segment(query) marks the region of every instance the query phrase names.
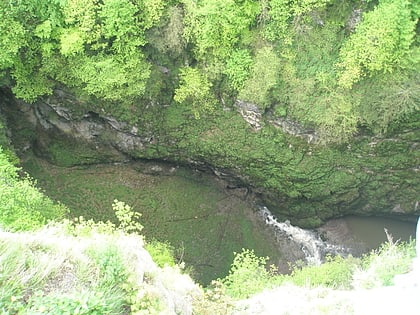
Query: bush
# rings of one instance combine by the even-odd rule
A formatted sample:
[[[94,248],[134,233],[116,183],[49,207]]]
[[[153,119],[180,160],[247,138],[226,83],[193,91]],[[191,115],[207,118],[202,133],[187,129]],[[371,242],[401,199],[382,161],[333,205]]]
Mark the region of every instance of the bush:
[[[0,146],[0,225],[5,228],[15,231],[22,230],[32,230],[41,227],[50,220],[54,220],[61,219],[68,210],[62,205],[56,204],[35,187],[35,183],[30,177],[19,178],[18,173],[19,169],[11,163]]]
[[[294,268],[290,277],[288,277],[293,283],[299,286],[324,286],[336,289],[337,288],[350,288],[351,286],[353,272],[360,261],[350,256],[346,258],[339,256],[328,256],[324,264],[317,266],[309,266],[301,268],[296,267]]]
[[[354,274],[353,286],[356,288],[360,287],[365,288],[370,288],[394,285],[393,280],[396,275],[408,272],[412,263],[412,260],[415,256],[415,242],[413,241],[407,243],[403,242],[393,242],[390,236],[388,242],[384,243],[379,249],[373,251],[364,257],[362,265]]]
[[[269,287],[273,280],[274,272],[267,270],[265,266],[268,259],[267,257],[258,257],[255,255],[253,250],[243,249],[241,253],[235,253],[235,257],[228,276],[220,281],[225,285],[227,294],[235,298],[246,298]]]
[[[119,222],[119,228],[123,231],[128,234],[133,233],[139,233],[144,228],[138,221],[141,216],[141,214],[132,210],[131,206],[128,205],[121,201],[115,199],[112,207]]]
[[[170,244],[162,242],[160,242],[156,240],[152,240],[152,241],[146,243],[145,248],[148,251],[152,258],[155,263],[160,267],[170,266],[172,267],[176,265],[175,259],[174,256],[174,249]]]

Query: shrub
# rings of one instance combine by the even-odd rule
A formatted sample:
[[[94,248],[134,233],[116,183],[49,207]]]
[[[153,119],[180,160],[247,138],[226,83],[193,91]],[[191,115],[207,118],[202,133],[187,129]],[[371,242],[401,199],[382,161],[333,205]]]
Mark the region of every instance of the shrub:
[[[168,243],[160,242],[156,240],[152,240],[152,241],[146,243],[145,248],[148,251],[152,258],[155,263],[160,267],[171,266],[171,267],[176,265],[174,255],[174,248]]]
[[[267,257],[258,257],[255,255],[253,250],[243,249],[241,253],[236,253],[228,276],[220,281],[225,285],[227,294],[235,298],[246,298],[253,294],[261,291],[269,286],[273,280],[273,272],[267,270],[265,266],[268,259]]]
[[[353,283],[354,287],[370,288],[394,285],[393,280],[396,275],[405,273],[409,270],[412,263],[412,260],[415,256],[415,242],[413,241],[407,243],[403,242],[393,242],[392,238],[388,237],[388,242],[384,243],[379,249],[373,251],[364,257],[362,266],[354,274],[354,278]]]
[[[27,177],[19,178],[18,173],[19,169],[12,164],[8,159],[0,146],[0,225],[7,229],[15,231],[22,230],[31,230],[42,227],[47,221],[61,219],[68,210],[62,205],[56,204],[35,187],[35,183],[31,178]]]
[[[317,266],[308,266],[301,268],[296,267],[294,268],[290,277],[288,277],[293,283],[299,286],[324,286],[332,288],[350,288],[351,286],[353,272],[359,263],[359,260],[350,256],[346,258],[339,256],[328,256],[324,264]]]
[[[66,236],[54,226],[35,233],[12,233],[2,232],[0,240],[0,314],[124,314],[126,309],[130,307],[130,295],[137,295],[138,286],[130,278],[131,274],[120,250],[114,242],[119,240],[116,235],[97,235],[90,237],[80,237]]]
[[[133,233],[139,233],[144,227],[137,221],[141,216],[141,214],[137,212],[133,211],[131,207],[123,202],[122,201],[114,200],[112,207],[119,222],[119,228],[128,234]]]
[[[126,270],[122,256],[118,249],[115,245],[107,244],[101,248],[97,246],[89,248],[86,252],[89,257],[95,262],[96,271],[99,277],[99,281],[95,284],[99,287],[110,288],[117,287],[118,284],[125,283],[128,279],[128,274]]]

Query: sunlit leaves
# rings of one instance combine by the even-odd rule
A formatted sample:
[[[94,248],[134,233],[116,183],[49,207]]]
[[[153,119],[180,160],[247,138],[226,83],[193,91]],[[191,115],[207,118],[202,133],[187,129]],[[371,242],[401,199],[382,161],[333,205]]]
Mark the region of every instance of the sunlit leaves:
[[[56,205],[35,187],[34,182],[29,178],[19,178],[18,173],[19,169],[12,165],[8,159],[3,149],[0,146],[0,226],[2,229],[17,230],[30,230],[38,228],[45,224],[50,219],[61,219],[66,211],[61,205]]]
[[[68,0],[62,8],[64,16],[64,21],[67,27],[74,27],[78,29],[84,36],[84,41],[88,44],[98,40],[100,36],[100,24],[97,23],[97,14],[99,7],[97,1],[87,0]]]
[[[11,72],[12,77],[16,82],[12,89],[13,93],[19,98],[26,100],[28,102],[34,102],[39,95],[46,95],[52,93],[52,88],[53,84],[43,72],[35,69],[38,69],[37,59],[33,57],[33,52],[26,55],[29,57],[27,62],[22,62],[19,60],[16,61],[13,69]]]
[[[49,20],[47,20],[40,24],[36,27],[34,32],[35,36],[36,36],[43,39],[47,39],[51,37],[52,27],[51,21]]]
[[[0,69],[8,69],[14,81],[12,88],[17,96],[31,102],[41,95],[49,94],[57,82],[84,92],[88,95],[115,101],[128,102],[144,93],[145,85],[150,73],[149,67],[142,52],[142,48],[145,44],[145,30],[159,23],[165,4],[163,0],[72,0],[62,1],[51,0],[38,2],[16,3],[9,1],[3,2],[0,6],[0,28],[2,36],[0,46]]]
[[[186,103],[191,106],[195,118],[200,118],[200,114],[206,111],[212,110],[215,104],[215,100],[212,94],[211,90],[212,84],[208,80],[205,75],[201,73],[198,69],[188,67],[181,69],[180,77],[180,83],[179,87],[175,91],[174,100],[179,103]]]
[[[187,12],[185,34],[187,38],[195,43],[198,56],[203,56],[210,51],[215,55],[222,58],[228,56],[234,47],[255,21],[256,17],[259,12],[259,5],[254,1],[248,0],[239,2],[232,0],[215,0],[194,2],[190,0],[185,0]]]
[[[69,56],[74,55],[83,51],[84,47],[84,42],[82,33],[77,29],[69,29],[62,33],[62,34],[60,38],[61,47],[60,48],[61,53],[65,56]]]
[[[135,5],[128,0],[105,0],[100,7],[99,17],[101,20],[101,31],[102,35],[106,38],[116,37],[116,40],[121,40],[124,36],[128,36],[137,32],[135,17],[138,10]]]
[[[268,94],[270,89],[274,87],[277,81],[280,64],[280,59],[272,48],[273,47],[264,47],[257,51],[250,76],[244,83],[243,88],[240,92],[238,97],[243,100],[252,102],[263,108],[268,105]]]
[[[129,57],[129,59],[119,60],[113,56],[99,55],[92,57],[86,56],[72,60],[74,67],[71,69],[70,74],[73,80],[80,80],[74,86],[81,86],[84,91],[99,98],[110,100],[119,100],[126,98],[134,97],[143,93],[145,88],[145,81],[150,73],[149,66],[143,61],[143,57],[140,53]]]
[[[0,45],[0,69],[4,69],[10,67],[13,63],[15,59],[20,48],[25,45],[25,31],[23,25],[13,19],[13,17],[8,13],[7,8],[0,6],[0,32],[1,36]]]
[[[357,26],[355,33],[351,35],[347,42],[343,46],[340,53],[341,61],[338,65],[341,70],[339,77],[339,85],[346,88],[351,88],[354,83],[358,81],[364,76],[369,76],[381,72],[388,73],[399,67],[406,67],[408,59],[407,56],[415,52],[410,50],[415,34],[416,21],[411,17],[410,0],[382,0],[374,10],[365,14],[362,23]]]
[[[233,52],[231,56],[228,60],[226,66],[225,73],[229,78],[232,86],[237,90],[241,90],[244,86],[244,84],[249,75],[251,66],[253,62],[252,58],[248,50],[243,49],[241,50],[237,50]]]
[[[165,0],[144,0],[140,1],[136,1],[140,7],[140,13],[142,17],[142,21],[141,23],[144,28],[144,29],[148,29],[158,24],[162,15],[164,11],[165,5],[166,5]]]

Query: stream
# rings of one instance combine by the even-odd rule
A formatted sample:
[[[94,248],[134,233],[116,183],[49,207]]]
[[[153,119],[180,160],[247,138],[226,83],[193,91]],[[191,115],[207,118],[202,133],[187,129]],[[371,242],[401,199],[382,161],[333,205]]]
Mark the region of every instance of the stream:
[[[405,241],[409,241],[416,238],[416,223],[401,221],[394,219],[379,217],[348,216],[343,218],[331,220],[316,230],[303,229],[296,226],[291,225],[289,221],[279,222],[273,214],[264,206],[260,206],[258,212],[261,217],[271,229],[278,242],[289,240],[299,248],[303,254],[307,264],[312,265],[318,265],[322,263],[326,255],[340,255],[345,256],[350,254],[354,256],[359,256],[379,247],[383,243],[390,240],[396,242]]]

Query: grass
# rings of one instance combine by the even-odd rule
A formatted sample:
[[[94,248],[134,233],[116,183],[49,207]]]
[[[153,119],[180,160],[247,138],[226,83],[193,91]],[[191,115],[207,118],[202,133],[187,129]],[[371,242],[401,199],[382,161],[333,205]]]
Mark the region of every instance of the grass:
[[[278,261],[280,254],[268,231],[264,231],[263,226],[253,215],[253,209],[242,199],[233,195],[228,195],[221,185],[212,177],[202,173],[179,168],[173,173],[167,172],[158,176],[143,172],[150,169],[149,164],[139,163],[120,165],[99,165],[67,168],[54,166],[30,156],[24,162],[24,169],[34,177],[47,195],[64,204],[69,208],[71,217],[82,216],[87,219],[116,222],[115,214],[112,208],[114,198],[123,201],[142,214],[140,221],[144,228],[142,232],[147,239],[168,242],[174,249],[176,261],[183,260],[187,266],[193,268],[193,277],[206,286],[214,279],[227,275],[234,256],[233,252],[246,248],[255,249],[257,255],[270,256],[274,261]],[[160,165],[165,169],[169,166]]]
[[[53,223],[35,232],[0,232],[0,314],[42,315],[84,314],[88,315],[119,314],[171,314],[177,312],[185,313],[185,309],[191,306],[193,300],[202,298],[202,291],[189,277],[181,273],[178,266],[159,268],[151,259],[149,253],[145,250],[142,236],[135,234],[127,234],[124,230],[109,223],[86,221],[76,223],[66,220],[60,223]],[[104,229],[105,224],[108,228]]]
[[[3,314],[68,314],[122,314],[124,305],[127,305],[124,291],[120,285],[127,280],[119,274],[110,272],[108,270],[123,270],[124,266],[120,255],[114,247],[108,244],[100,254],[107,258],[112,256],[114,260],[92,259],[93,251],[86,244],[92,245],[95,249],[100,242],[94,240],[56,237],[48,233],[28,234],[17,234],[2,232],[0,240],[0,258],[1,266],[0,287],[0,309]]]

